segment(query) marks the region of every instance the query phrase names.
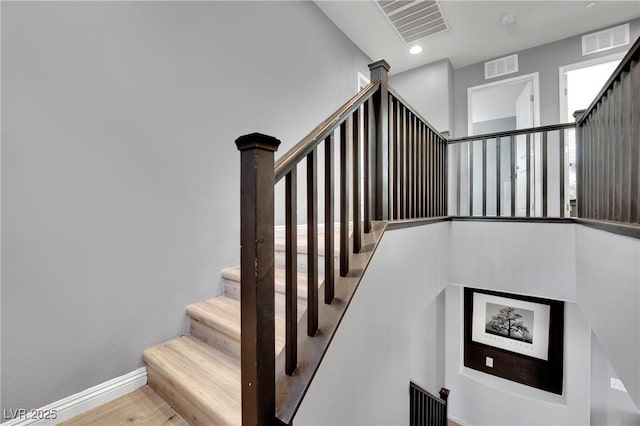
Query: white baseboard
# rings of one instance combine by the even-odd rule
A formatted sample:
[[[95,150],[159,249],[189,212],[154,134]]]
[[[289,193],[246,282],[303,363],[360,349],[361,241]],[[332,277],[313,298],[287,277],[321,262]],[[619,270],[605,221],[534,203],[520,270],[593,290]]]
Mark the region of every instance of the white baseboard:
[[[52,426],[60,422],[67,420],[91,409],[99,406],[135,390],[147,384],[147,371],[146,367],[142,367],[134,371],[90,388],[48,405],[39,409],[30,410],[26,410],[26,414],[2,424],[2,426]],[[56,418],[42,419],[36,417],[44,415],[55,413]],[[3,416],[9,413],[3,413]]]
[[[462,420],[457,418],[450,415],[448,416],[449,420],[450,420],[456,423],[461,426],[471,426],[470,424]]]

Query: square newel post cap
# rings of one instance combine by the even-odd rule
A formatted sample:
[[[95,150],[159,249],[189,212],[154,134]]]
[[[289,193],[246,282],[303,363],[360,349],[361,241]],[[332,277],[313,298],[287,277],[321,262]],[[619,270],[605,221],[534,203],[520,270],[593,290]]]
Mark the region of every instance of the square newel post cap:
[[[390,70],[390,66],[387,61],[383,59],[376,60],[378,61],[373,62],[368,65],[370,71],[381,67],[388,71]]]
[[[584,109],[580,109],[582,110],[576,110],[573,114],[573,116],[576,122],[580,121],[580,120],[585,113],[587,111]]]
[[[238,150],[241,151],[245,151],[255,149],[260,149],[274,152],[277,151],[279,144],[280,146],[281,141],[277,138],[259,133],[251,133],[237,138],[235,142]]]

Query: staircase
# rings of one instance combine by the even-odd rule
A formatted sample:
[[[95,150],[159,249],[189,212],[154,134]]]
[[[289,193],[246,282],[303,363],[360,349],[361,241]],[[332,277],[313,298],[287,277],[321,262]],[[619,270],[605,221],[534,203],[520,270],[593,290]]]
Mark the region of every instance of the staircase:
[[[240,315],[240,267],[231,267],[223,270],[224,294],[216,297],[188,305],[186,311],[190,321],[190,335],[179,337],[144,351],[143,358],[147,365],[148,385],[109,403],[66,421],[63,425],[161,424],[182,425],[241,425],[240,338],[241,334]],[[284,237],[275,237],[275,292],[276,342],[274,350],[277,356],[285,346],[285,244]],[[298,250],[298,321],[307,309],[306,232],[299,232]],[[319,232],[319,256],[324,257],[324,232]],[[321,269],[318,281],[320,286],[325,280]],[[146,418],[146,412],[154,414]]]

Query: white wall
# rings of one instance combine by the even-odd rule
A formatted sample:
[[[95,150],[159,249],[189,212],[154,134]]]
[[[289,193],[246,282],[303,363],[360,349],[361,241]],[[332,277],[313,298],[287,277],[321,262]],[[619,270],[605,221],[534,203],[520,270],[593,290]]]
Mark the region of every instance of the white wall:
[[[451,283],[460,285],[497,290],[527,295],[535,295],[560,300],[575,301],[575,225],[569,224],[529,223],[517,222],[513,223],[481,221],[453,221],[451,225],[451,238],[449,258]]]
[[[577,304],[590,322],[593,330],[615,370],[619,374],[636,405],[640,405],[640,242],[636,239],[617,235],[581,226],[576,231],[576,277],[578,285],[576,291]]]
[[[453,69],[448,59],[446,59],[397,74],[392,74],[389,78],[389,84],[394,89],[412,106],[437,130],[441,132],[452,129],[453,123],[453,103],[452,99],[453,87]]]
[[[357,71],[368,74],[368,58],[311,2],[2,2],[2,408],[37,408],[141,367],[141,351],[186,331],[185,305],[219,293],[221,268],[239,264],[239,154],[233,142],[239,135],[259,131],[282,139],[279,156],[356,92]]]
[[[446,387],[452,390],[449,400],[449,417],[474,426],[523,425],[589,425],[589,415],[590,331],[588,324],[574,303],[565,303],[564,358],[564,395],[559,396],[463,367],[463,287],[447,286],[446,293]]]
[[[640,422],[640,411],[631,399],[628,393],[620,390],[611,388],[610,381],[612,378],[619,379],[619,377],[598,340],[592,332],[591,339],[591,393],[590,424],[593,426],[605,426],[609,425],[622,426],[637,426]]]
[[[434,355],[428,344],[433,341],[434,329],[443,325],[426,323],[431,319],[441,317],[442,299],[433,306],[429,306],[445,286],[448,273],[446,259],[450,223],[444,222],[427,226],[390,231],[386,232],[367,270],[295,418],[293,423],[301,425],[375,425],[408,424],[408,392],[410,379],[434,392],[443,385],[427,375],[437,368],[436,364],[442,355]]]
[[[450,415],[463,425],[584,425],[590,422],[592,397],[608,393],[598,372],[591,382],[591,371],[608,358],[632,395],[638,368],[638,302],[640,246],[639,241],[572,224],[468,221],[455,221],[387,232],[296,417],[297,424],[405,424],[408,405],[406,384],[410,378],[433,393],[442,386],[442,369],[444,364],[444,386],[451,388]],[[565,301],[564,359],[564,393],[560,396],[462,367],[463,332],[462,285],[554,299]],[[605,412],[609,419],[635,420],[632,405],[601,399],[595,418]],[[591,325],[605,347],[592,364]],[[443,282],[455,283],[442,292],[434,299]],[[620,324],[629,326],[621,333]]]

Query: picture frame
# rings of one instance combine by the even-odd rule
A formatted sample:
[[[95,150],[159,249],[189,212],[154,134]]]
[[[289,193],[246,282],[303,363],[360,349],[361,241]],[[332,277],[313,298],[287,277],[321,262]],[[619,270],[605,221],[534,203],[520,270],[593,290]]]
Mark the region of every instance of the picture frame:
[[[564,302],[546,299],[471,288],[464,289],[464,365],[473,369],[557,394],[562,394],[563,370]]]

